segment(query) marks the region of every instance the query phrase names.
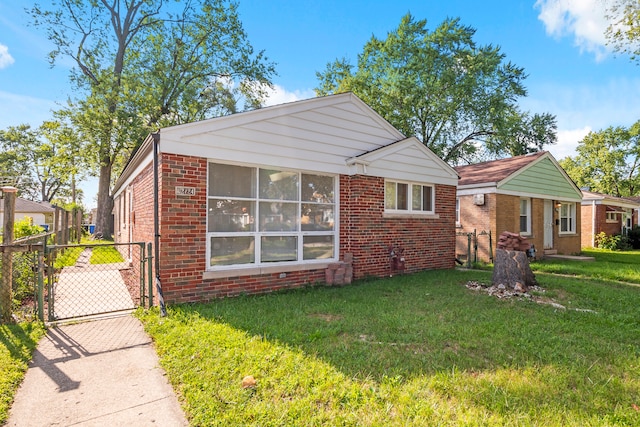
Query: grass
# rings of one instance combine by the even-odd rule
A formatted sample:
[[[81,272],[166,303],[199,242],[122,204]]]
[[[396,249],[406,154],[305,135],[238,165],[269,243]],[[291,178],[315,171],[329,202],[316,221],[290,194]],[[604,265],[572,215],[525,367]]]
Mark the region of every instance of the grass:
[[[631,251],[619,252],[601,249],[583,249],[582,255],[594,257],[597,262],[563,260],[559,259],[551,259],[532,263],[532,269],[537,272],[567,275],[582,278],[599,279],[619,281],[631,283],[640,284],[640,251]]]
[[[8,412],[14,397],[15,392],[21,383],[32,355],[40,338],[44,335],[44,328],[42,324],[38,323],[24,323],[16,325],[0,325],[0,425],[4,425],[8,418]]]
[[[119,251],[114,246],[110,245],[106,245],[104,246],[97,246],[93,247],[90,260],[90,264],[107,264],[124,262],[124,259]]]
[[[90,264],[102,264],[119,263],[124,261],[123,257],[117,249],[111,244],[112,242],[105,241],[99,245],[92,246]],[[86,247],[79,244],[79,246],[71,246],[58,251],[55,260],[54,267],[58,269],[69,266],[75,265],[79,257]],[[88,241],[82,243],[90,245],[94,245],[95,243]]]
[[[356,425],[361,426],[396,425],[579,426],[640,425],[640,288],[618,283],[620,270],[628,270],[630,279],[638,273],[637,253],[601,253],[596,262],[579,265],[600,266],[608,280],[588,278],[584,273],[575,277],[539,274],[537,278],[546,295],[568,308],[564,310],[526,300],[502,300],[468,290],[464,285],[468,280],[490,281],[490,271],[433,271],[381,280],[362,281],[343,288],[318,287],[273,294],[220,300],[207,304],[170,306],[168,318],[160,318],[156,311],[138,313],[156,343],[161,362],[181,398],[192,425]],[[258,382],[255,387],[241,388],[243,376],[252,374]],[[578,264],[561,272],[566,275],[581,272]],[[553,264],[537,263],[540,272]]]

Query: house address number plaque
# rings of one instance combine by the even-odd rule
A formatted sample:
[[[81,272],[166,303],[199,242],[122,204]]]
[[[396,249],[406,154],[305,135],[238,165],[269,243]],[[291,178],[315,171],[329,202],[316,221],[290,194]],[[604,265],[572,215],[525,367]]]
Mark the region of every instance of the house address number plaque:
[[[196,188],[194,187],[188,187],[178,186],[175,188],[175,192],[176,196],[195,196],[196,192]]]

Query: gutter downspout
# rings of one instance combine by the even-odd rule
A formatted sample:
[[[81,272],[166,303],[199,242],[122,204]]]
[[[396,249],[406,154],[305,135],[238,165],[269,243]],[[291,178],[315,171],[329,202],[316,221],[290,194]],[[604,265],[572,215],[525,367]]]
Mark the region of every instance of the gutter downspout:
[[[160,131],[152,133],[153,143],[153,167],[154,173],[153,177],[154,181],[154,247],[155,269],[155,273],[156,291],[158,295],[160,311],[162,318],[167,316],[160,279],[160,266],[159,257],[160,253],[159,246],[160,237],[159,228],[159,172],[158,174],[159,161],[158,157],[160,137]]]
[[[595,248],[596,223],[597,225],[596,216],[596,203],[594,199],[592,202],[592,242],[591,246]]]

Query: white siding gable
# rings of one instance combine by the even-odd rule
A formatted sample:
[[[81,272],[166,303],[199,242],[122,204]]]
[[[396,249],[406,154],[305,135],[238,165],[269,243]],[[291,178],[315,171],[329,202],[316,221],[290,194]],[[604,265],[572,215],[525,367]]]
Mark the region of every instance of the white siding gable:
[[[457,186],[458,176],[455,170],[438,157],[415,137],[411,137],[357,157],[349,159],[347,163],[352,166],[350,174],[356,173],[408,181],[450,185]]]
[[[346,93],[286,104],[164,129],[161,130],[160,151],[202,157],[217,161],[247,163],[328,173],[349,174],[352,168],[347,164],[347,160],[382,148],[405,139],[403,135],[352,93]],[[445,180],[449,184],[454,173],[418,141],[419,148],[413,143],[392,149],[376,160],[372,166],[376,175],[401,179],[411,179],[417,175],[423,177],[427,173],[446,176]],[[435,178],[428,182],[437,182]]]

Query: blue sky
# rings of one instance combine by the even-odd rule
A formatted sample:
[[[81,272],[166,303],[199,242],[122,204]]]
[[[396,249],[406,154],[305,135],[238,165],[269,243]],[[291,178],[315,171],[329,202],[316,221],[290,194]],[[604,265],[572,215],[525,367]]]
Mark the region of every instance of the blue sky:
[[[313,97],[317,71],[322,71],[328,62],[344,57],[355,63],[364,45],[373,34],[380,39],[397,27],[402,16],[409,12],[417,19],[427,19],[429,29],[433,29],[447,17],[459,17],[462,24],[476,28],[476,43],[498,45],[508,60],[526,70],[528,96],[521,101],[521,108],[536,113],[550,112],[557,117],[559,143],[548,150],[558,159],[573,155],[577,143],[590,131],[618,125],[629,126],[640,118],[638,103],[640,96],[640,66],[631,63],[627,56],[612,53],[606,45],[603,0],[396,0],[392,1],[360,0],[239,0],[240,16],[249,39],[256,50],[264,50],[269,58],[277,64],[276,88],[269,101],[269,105]],[[0,129],[27,122],[35,127],[51,117],[50,111],[70,95],[68,73],[69,61],[63,61],[51,69],[46,57],[52,47],[41,31],[29,25],[29,16],[23,11],[35,2],[25,0],[0,1]],[[85,188],[87,205],[94,205],[92,188],[89,183]]]

